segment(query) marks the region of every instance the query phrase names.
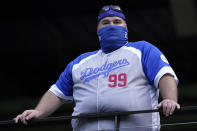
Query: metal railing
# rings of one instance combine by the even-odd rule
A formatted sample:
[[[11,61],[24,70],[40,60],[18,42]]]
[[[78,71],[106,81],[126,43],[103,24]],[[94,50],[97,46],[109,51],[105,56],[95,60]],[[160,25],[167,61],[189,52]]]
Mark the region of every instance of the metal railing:
[[[64,116],[54,117],[38,118],[29,120],[28,123],[29,124],[43,123],[54,122],[58,123],[59,122],[63,122],[67,120],[70,120],[80,118],[87,118],[85,119],[92,118],[104,118],[109,117],[114,118],[114,131],[118,131],[119,129],[119,124],[120,120],[119,117],[122,116],[127,116],[132,114],[149,113],[157,112],[161,113],[164,112],[160,109],[154,109],[150,110],[143,110],[135,111],[117,112],[113,112],[95,113],[83,114],[76,116]],[[197,106],[186,106],[184,107],[179,108],[181,109],[175,110],[175,113],[185,111],[197,111]],[[16,124],[14,120],[6,120],[4,121],[0,121],[0,127],[5,126],[7,126],[21,124],[20,122]],[[155,125],[156,126],[169,126],[176,125],[193,124],[197,124],[197,121],[193,122],[192,122],[174,123],[167,124]],[[142,127],[144,126],[140,126],[138,127]],[[150,126],[152,126],[151,124]]]

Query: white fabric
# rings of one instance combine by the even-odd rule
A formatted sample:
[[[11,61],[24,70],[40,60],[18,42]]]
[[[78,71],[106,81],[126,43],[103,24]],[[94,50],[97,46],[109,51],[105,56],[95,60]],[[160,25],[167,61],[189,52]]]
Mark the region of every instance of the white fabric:
[[[177,77],[175,73],[171,67],[167,66],[166,66],[162,68],[161,68],[159,72],[157,74],[154,80],[154,85],[157,89],[158,87],[159,81],[163,75],[168,74],[166,73],[173,75],[176,81],[177,86],[178,85],[178,81],[179,82]]]
[[[57,96],[63,99],[69,100],[73,100],[73,97],[71,96],[67,96],[62,93],[56,85],[57,84],[53,84],[50,88],[49,90],[55,94]]]

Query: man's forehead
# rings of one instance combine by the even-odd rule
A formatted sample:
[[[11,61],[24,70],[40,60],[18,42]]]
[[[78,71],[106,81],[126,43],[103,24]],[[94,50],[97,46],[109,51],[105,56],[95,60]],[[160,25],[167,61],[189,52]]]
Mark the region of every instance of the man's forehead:
[[[109,16],[111,17],[106,17],[102,19],[101,20],[101,21],[108,20],[118,20],[116,19],[124,21],[122,18],[115,16]]]

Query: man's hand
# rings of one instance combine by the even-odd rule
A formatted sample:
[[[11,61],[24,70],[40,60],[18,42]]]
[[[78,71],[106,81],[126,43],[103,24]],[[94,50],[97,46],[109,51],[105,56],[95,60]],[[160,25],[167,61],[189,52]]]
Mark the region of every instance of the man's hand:
[[[15,123],[19,123],[17,122],[20,121],[26,125],[27,125],[27,120],[29,120],[33,118],[39,118],[49,116],[51,114],[65,102],[66,100],[63,101],[61,98],[57,97],[54,93],[49,90],[43,95],[43,96],[40,101],[36,108],[32,110],[26,110],[21,114],[19,114],[15,119],[14,117]]]
[[[17,123],[20,121],[24,124],[27,125],[27,120],[29,120],[33,118],[39,118],[41,116],[41,112],[37,110],[26,110],[21,114],[20,114],[16,117],[14,119],[16,124]]]
[[[162,107],[163,109],[163,114],[166,116],[172,115],[174,113],[175,109],[180,109],[180,105],[176,102],[172,100],[168,99],[164,99],[164,100],[160,102],[157,106],[158,109]]]

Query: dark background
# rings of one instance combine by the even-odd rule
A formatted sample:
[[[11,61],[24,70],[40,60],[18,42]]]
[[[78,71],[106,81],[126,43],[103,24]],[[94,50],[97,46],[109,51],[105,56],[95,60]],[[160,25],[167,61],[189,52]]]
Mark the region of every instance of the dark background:
[[[35,107],[40,98],[58,78],[60,74],[65,68],[68,63],[82,53],[99,49],[99,45],[96,32],[98,12],[103,5],[108,4],[120,5],[126,15],[129,32],[129,41],[134,41],[145,40],[157,46],[165,55],[179,78],[179,103],[183,106],[197,105],[197,84],[196,80],[197,66],[196,58],[197,52],[197,0],[119,0],[109,1],[105,0],[89,1],[52,1],[28,1],[24,2],[13,1],[5,2],[0,4],[1,9],[0,26],[0,81],[1,85],[0,98],[0,120],[7,120],[11,119],[24,110]],[[62,107],[52,115],[70,115],[72,111],[73,103],[68,103]],[[197,116],[189,114],[194,117],[190,117],[186,114],[179,117],[173,121],[179,120],[196,120]],[[162,117],[162,122],[169,123],[169,118]],[[31,127],[38,130],[46,128],[47,127]],[[57,126],[64,131],[65,125]],[[31,130],[29,127],[23,130]],[[68,129],[70,129],[69,121],[68,123]],[[167,129],[161,128],[164,130],[171,130]]]

